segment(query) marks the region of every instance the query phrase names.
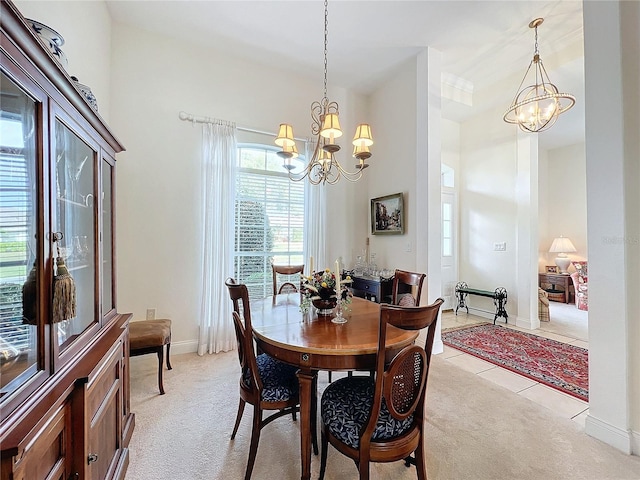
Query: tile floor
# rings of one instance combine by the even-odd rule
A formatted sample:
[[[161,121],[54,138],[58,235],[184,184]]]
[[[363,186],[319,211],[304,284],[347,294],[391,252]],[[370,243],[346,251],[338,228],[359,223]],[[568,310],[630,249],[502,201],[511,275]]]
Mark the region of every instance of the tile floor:
[[[555,412],[559,415],[573,420],[583,428],[588,411],[588,403],[493,364],[445,345],[441,357],[457,366],[516,393]],[[572,344],[584,348],[588,348],[588,342],[578,339],[574,333],[560,334],[562,322],[555,321],[553,332],[544,330],[544,323],[539,330],[529,330],[509,325],[507,327],[516,329],[562,342]],[[443,311],[442,316],[442,330],[468,324],[487,322],[487,319],[473,315],[459,312],[457,316],[451,311]],[[586,339],[586,323],[583,332],[579,336]],[[555,315],[561,315],[563,311],[559,310]]]

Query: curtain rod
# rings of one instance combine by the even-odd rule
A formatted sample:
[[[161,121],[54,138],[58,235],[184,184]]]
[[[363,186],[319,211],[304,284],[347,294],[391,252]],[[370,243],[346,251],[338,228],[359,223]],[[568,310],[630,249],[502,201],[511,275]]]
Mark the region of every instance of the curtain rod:
[[[181,111],[180,110],[179,115],[180,120],[186,121],[190,121],[194,123],[210,123],[215,124],[219,123],[221,124],[226,122],[222,120],[209,117],[197,116]],[[246,127],[236,126],[237,129],[242,131],[264,135],[274,137],[278,135],[275,133],[254,129]],[[308,141],[306,139],[298,138],[294,138],[295,140],[304,142]]]

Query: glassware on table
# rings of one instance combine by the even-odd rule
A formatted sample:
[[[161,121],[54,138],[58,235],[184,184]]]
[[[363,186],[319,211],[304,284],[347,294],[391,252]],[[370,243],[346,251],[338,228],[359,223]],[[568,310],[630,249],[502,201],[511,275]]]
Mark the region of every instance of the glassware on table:
[[[353,270],[353,274],[358,276],[363,274],[364,272],[365,274],[365,267],[362,256],[357,256],[356,259],[356,263]]]
[[[332,323],[341,324],[347,323],[347,319],[343,316],[343,304],[344,300],[338,300],[335,310],[335,316],[331,319]]]
[[[370,261],[368,267],[368,274],[371,276],[378,276],[378,268],[376,262],[376,253],[371,252],[370,257]]]

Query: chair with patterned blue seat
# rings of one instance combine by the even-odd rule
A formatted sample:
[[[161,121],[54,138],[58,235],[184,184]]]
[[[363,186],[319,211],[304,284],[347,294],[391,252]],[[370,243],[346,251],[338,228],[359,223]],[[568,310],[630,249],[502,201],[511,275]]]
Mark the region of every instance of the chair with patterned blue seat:
[[[298,368],[279,361],[263,353],[256,356],[254,344],[248,291],[246,285],[236,283],[234,279],[228,278],[225,283],[229,291],[234,310],[232,314],[238,345],[238,354],[241,368],[240,383],[240,401],[236,419],[231,439],[235,438],[244,410],[246,402],[253,405],[253,420],[249,454],[245,476],[245,480],[249,480],[254,466],[260,435],[261,429],[272,421],[284,415],[292,414],[294,421],[299,410],[299,383],[296,373]],[[264,419],[262,418],[264,410],[276,411]]]
[[[320,480],[324,478],[329,443],[340,452],[354,460],[358,467],[360,479],[369,479],[369,462],[392,462],[404,459],[407,466],[416,464],[418,479],[422,480],[427,478],[424,454],[424,409],[426,386],[436,326],[443,299],[439,298],[431,306],[407,307],[382,304],[380,314],[379,336],[375,375],[345,377],[334,382],[325,389],[321,402],[321,455]],[[386,332],[389,325],[402,329],[417,330],[427,329],[425,347],[414,344],[406,347],[396,354],[390,362],[386,362]]]

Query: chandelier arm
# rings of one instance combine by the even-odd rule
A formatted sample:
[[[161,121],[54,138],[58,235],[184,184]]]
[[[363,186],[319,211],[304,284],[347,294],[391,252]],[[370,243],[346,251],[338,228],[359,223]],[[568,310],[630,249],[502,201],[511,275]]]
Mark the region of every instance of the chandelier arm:
[[[362,169],[358,169],[357,171],[353,172],[348,171],[343,167],[336,160],[336,165],[342,175],[343,175],[347,178],[353,177],[357,177],[356,180],[359,179],[362,175]]]

